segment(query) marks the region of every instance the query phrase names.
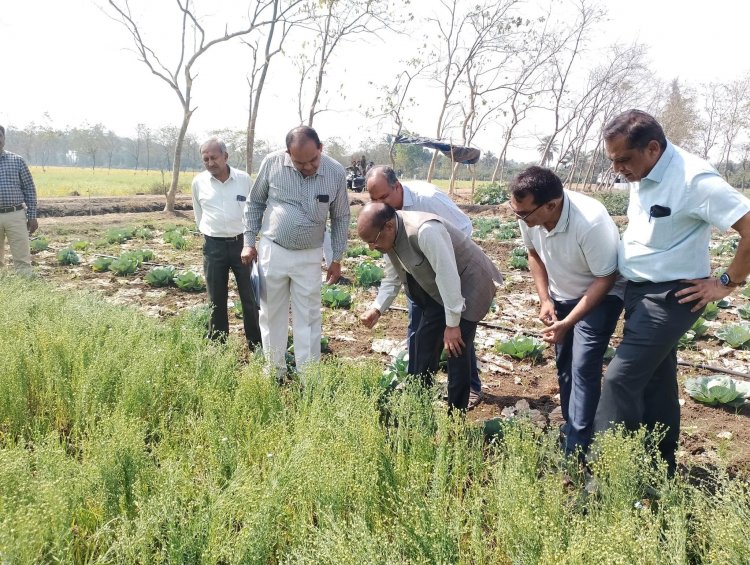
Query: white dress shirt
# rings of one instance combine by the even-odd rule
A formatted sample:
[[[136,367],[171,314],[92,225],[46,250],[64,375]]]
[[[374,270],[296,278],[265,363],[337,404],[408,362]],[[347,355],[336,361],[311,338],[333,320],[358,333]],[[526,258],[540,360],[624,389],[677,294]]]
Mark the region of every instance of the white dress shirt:
[[[243,216],[248,195],[250,191],[251,184],[249,174],[229,166],[229,177],[226,181],[222,182],[212,176],[210,172],[205,171],[197,175],[192,182],[192,199],[196,223],[201,233],[212,237],[234,237],[244,232]]]

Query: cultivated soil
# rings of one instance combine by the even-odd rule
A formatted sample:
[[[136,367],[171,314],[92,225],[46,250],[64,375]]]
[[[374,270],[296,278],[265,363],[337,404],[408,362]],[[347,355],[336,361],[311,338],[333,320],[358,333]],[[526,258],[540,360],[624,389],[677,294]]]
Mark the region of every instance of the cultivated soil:
[[[186,293],[173,286],[162,289],[148,287],[142,280],[150,265],[143,265],[133,277],[118,277],[108,272],[94,273],[90,264],[100,255],[118,256],[123,250],[149,248],[156,254],[152,263],[172,265],[179,269],[202,270],[201,238],[197,233],[188,237],[188,248],[177,250],[163,240],[163,232],[168,223],[194,227],[189,197],[178,197],[178,211],[174,216],[163,213],[164,198],[144,196],[129,198],[60,198],[40,201],[40,235],[48,238],[50,249],[33,255],[37,272],[60,289],[82,289],[99,293],[109,302],[135,306],[151,316],[163,319],[206,302],[206,293]],[[517,360],[494,352],[494,343],[520,332],[537,332],[542,326],[537,320],[538,300],[528,271],[513,271],[507,265],[512,248],[520,246],[520,240],[499,241],[490,233],[486,239],[476,240],[505,274],[505,286],[496,296],[496,308],[479,328],[476,341],[484,389],[484,401],[468,414],[477,421],[523,414],[529,415],[541,426],[558,426],[561,420],[553,350],[548,346],[539,361]],[[688,377],[717,373],[681,365],[679,373],[682,409],[682,425],[679,457],[683,473],[699,474],[717,467],[727,467],[732,474],[750,477],[750,404],[738,409],[706,406],[691,399],[681,386]],[[325,308],[323,313],[324,335],[329,336],[332,355],[353,359],[372,358],[386,366],[403,345],[407,320],[405,311],[396,309],[383,316],[373,331],[360,326],[356,317],[367,308],[377,289],[354,288],[352,308],[346,310]],[[723,324],[740,322],[737,306],[750,303],[749,299],[736,292],[731,296],[731,307],[721,310],[716,321],[708,322],[709,331],[688,349],[679,351],[679,359],[689,363],[710,365],[746,373],[750,372],[750,351],[730,349],[712,335]],[[152,228],[155,238],[149,241],[130,240],[123,244],[95,247],[93,243],[108,229],[123,226]],[[502,206],[472,206],[468,194],[458,194],[455,199],[471,217],[499,218],[503,222],[513,221],[509,210]],[[81,264],[77,266],[59,266],[56,259],[56,251],[77,241],[90,241],[92,245],[80,252]],[[354,267],[363,258],[349,258],[344,261],[343,276],[354,281]],[[729,264],[731,254],[713,258],[713,267]],[[353,213],[367,196],[352,193]],[[234,316],[231,332],[241,334],[241,320]],[[620,322],[611,343],[616,348],[623,328]],[[350,247],[362,244],[350,230]],[[405,304],[401,296],[395,304],[402,308]],[[232,288],[230,300],[237,297]]]

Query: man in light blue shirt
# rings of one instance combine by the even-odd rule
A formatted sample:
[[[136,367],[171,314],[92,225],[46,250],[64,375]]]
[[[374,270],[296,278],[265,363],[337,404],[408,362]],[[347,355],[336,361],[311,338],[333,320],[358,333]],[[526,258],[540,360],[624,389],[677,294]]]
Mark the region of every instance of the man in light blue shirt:
[[[400,211],[411,211],[432,213],[448,221],[466,235],[471,237],[473,227],[470,218],[460,210],[456,204],[433,184],[422,181],[411,181],[408,186],[401,183],[393,169],[388,166],[376,166],[369,169],[366,176],[366,185],[371,201],[385,203]],[[421,319],[422,311],[411,299],[407,299],[409,308],[409,321],[407,331],[410,367],[415,362],[415,344],[414,335]],[[469,410],[482,401],[481,382],[474,354],[472,358]]]
[[[629,429],[636,429],[643,423],[650,431],[661,425],[665,434],[658,446],[671,474],[676,470],[675,455],[679,438],[680,410],[678,399],[676,346],[680,338],[699,317],[707,303],[722,299],[743,283],[750,272],[750,201],[726,183],[709,163],[669,143],[659,123],[646,112],[630,110],[614,118],[604,129],[605,149],[615,172],[624,176],[630,183],[629,222],[619,247],[618,269],[628,281],[625,296],[625,323],[623,339],[604,377],[602,393],[595,419],[595,431],[605,430],[613,424],[622,423]],[[730,227],[739,232],[741,239],[733,261],[719,278],[710,277],[709,241],[712,225],[723,231]]]

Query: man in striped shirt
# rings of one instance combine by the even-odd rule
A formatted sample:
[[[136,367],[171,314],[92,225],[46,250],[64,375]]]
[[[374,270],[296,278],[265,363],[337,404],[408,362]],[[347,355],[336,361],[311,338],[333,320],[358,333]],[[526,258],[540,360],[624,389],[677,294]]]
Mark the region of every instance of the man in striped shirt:
[[[14,264],[17,273],[26,276],[32,276],[32,271],[29,235],[38,229],[37,214],[37,199],[35,186],[28,167],[22,158],[15,154],[4,150],[5,142],[5,128],[0,125],[0,266],[4,257],[4,243],[6,235],[9,243]]]
[[[297,369],[301,370],[306,363],[319,361],[321,330],[321,275],[322,247],[327,218],[331,219],[332,260],[327,269],[327,283],[332,284],[340,278],[341,260],[347,243],[350,214],[344,167],[321,152],[323,147],[315,130],[309,127],[297,127],[286,135],[286,149],[269,154],[263,161],[247,202],[244,219],[245,227],[242,260],[247,264],[258,259],[260,275],[260,323],[263,348],[267,359],[275,370],[277,379],[284,377],[286,370],[285,358],[288,330],[289,306],[291,302],[294,352]]]

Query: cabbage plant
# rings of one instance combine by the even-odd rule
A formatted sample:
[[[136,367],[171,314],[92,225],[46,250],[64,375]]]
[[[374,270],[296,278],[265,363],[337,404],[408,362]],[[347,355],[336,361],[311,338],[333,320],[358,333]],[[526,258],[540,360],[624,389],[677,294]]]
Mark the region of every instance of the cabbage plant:
[[[351,306],[352,300],[350,293],[338,285],[328,285],[324,284],[321,289],[321,300],[324,305],[333,308],[347,308]]]
[[[727,325],[723,326],[716,331],[715,335],[732,348],[736,349],[741,347],[750,340],[750,324],[743,322],[743,323]]]
[[[57,254],[57,260],[59,264],[64,265],[78,265],[80,262],[80,257],[73,249],[69,248],[64,248],[59,250]]]
[[[379,284],[384,275],[384,270],[371,261],[366,261],[355,267],[355,272],[359,285],[366,287]]]
[[[162,287],[167,286],[172,283],[175,276],[175,269],[171,265],[166,267],[154,267],[148,272],[144,278],[144,280],[148,285],[156,287]]]
[[[529,358],[536,361],[543,353],[545,346],[544,342],[534,337],[520,336],[514,336],[514,337],[504,341],[495,344],[495,349],[500,353],[506,354],[517,359],[522,359]]]
[[[92,264],[92,270],[95,272],[105,272],[109,270],[110,266],[114,259],[109,257],[97,257]]]
[[[48,249],[49,245],[48,239],[43,236],[42,236],[30,241],[30,245],[31,253],[37,253]]]
[[[109,266],[109,270],[118,276],[127,276],[135,273],[139,265],[138,261],[135,257],[124,254],[112,261]]]
[[[188,270],[181,273],[174,278],[175,285],[182,290],[190,292],[197,292],[202,291],[205,287],[205,283],[202,276],[197,273]]]
[[[750,383],[745,383],[737,381],[727,376],[721,376],[713,375],[688,379],[685,383],[685,389],[688,394],[697,401],[711,405],[726,404],[736,407],[742,406],[750,395]]]

